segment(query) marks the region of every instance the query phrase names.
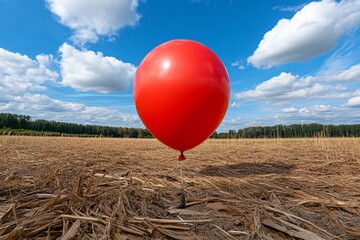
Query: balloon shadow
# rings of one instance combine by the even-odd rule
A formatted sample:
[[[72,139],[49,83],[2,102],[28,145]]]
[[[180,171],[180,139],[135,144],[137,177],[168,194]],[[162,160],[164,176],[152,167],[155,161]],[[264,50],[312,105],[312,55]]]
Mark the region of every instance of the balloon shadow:
[[[284,163],[264,163],[243,163],[231,164],[220,166],[208,166],[204,168],[197,173],[208,176],[229,177],[242,177],[252,175],[278,174],[287,174],[291,172],[296,165]]]

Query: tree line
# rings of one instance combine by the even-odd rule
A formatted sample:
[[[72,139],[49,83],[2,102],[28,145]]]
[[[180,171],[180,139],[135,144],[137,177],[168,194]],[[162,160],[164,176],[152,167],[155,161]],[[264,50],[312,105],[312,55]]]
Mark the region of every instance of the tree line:
[[[97,125],[87,125],[45,120],[31,120],[31,117],[27,115],[21,115],[6,113],[0,113],[0,129],[4,129],[0,133],[9,133],[16,129],[28,130],[28,132],[24,131],[18,131],[19,134],[24,135],[35,135],[36,132],[45,133],[42,135],[48,135],[61,136],[61,134],[83,136],[94,136],[129,138],[152,138],[151,133],[146,129],[139,128],[113,127]],[[312,124],[299,124],[285,125],[265,126],[249,127],[237,130],[231,130],[219,133],[215,132],[211,135],[211,138],[229,139],[242,138],[295,138],[318,137],[360,137],[360,124],[346,124],[338,125],[310,123]]]
[[[296,124],[286,125],[264,126],[249,127],[237,130],[230,130],[225,133],[213,133],[212,138],[228,138],[232,139],[237,138],[297,138],[320,137],[360,137],[360,124],[343,124],[339,125],[325,124],[312,123],[310,124]]]
[[[41,119],[32,121],[30,116],[26,115],[21,115],[6,113],[0,113],[0,128],[7,129],[9,130],[1,132],[10,132],[15,129],[23,129],[28,130],[34,132],[44,132],[44,135],[50,134],[47,135],[56,135],[52,133],[61,133],[80,136],[95,136],[129,138],[151,138],[152,136],[148,130],[139,128],[115,127],[104,126],[98,125],[87,125],[72,123],[54,121],[42,120]],[[26,135],[26,132],[22,132],[23,134]]]

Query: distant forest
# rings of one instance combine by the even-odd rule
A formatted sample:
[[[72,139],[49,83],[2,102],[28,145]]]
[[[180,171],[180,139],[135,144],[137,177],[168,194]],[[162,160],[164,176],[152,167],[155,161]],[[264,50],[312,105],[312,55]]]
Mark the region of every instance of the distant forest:
[[[0,134],[13,135],[33,135],[60,136],[98,137],[134,138],[152,138],[151,133],[146,129],[139,128],[113,127],[97,125],[89,125],[43,120],[31,120],[31,117],[27,115],[21,115],[6,113],[0,113]],[[360,137],[360,124],[344,125],[328,125],[313,123],[309,124],[299,124],[285,125],[265,126],[249,127],[237,130],[230,130],[227,132],[213,133],[210,138],[232,139],[241,138],[289,138],[324,137]]]
[[[121,127],[114,127],[95,125],[87,125],[54,121],[42,120],[31,120],[31,117],[27,115],[21,115],[6,113],[0,113],[0,134],[19,135],[35,135],[58,136],[69,136],[92,137],[96,137],[100,136],[105,137],[134,138],[152,138],[152,135],[146,129]]]

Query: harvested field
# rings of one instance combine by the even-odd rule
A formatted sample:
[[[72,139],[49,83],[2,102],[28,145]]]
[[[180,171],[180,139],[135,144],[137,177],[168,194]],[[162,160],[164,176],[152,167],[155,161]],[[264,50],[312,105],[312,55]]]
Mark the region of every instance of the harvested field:
[[[360,239],[360,139],[355,138],[329,139],[322,138],[306,139],[217,140],[209,140],[193,150],[186,152],[187,160],[183,162],[183,167],[187,204],[184,209],[177,209],[181,180],[179,171],[178,152],[167,148],[156,140],[67,138],[0,136],[0,239],[196,239]]]

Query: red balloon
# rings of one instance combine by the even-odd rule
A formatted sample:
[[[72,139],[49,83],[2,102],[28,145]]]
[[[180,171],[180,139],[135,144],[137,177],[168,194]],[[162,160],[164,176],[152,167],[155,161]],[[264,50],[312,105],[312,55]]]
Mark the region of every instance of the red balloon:
[[[173,40],[164,43],[158,46],[148,53],[142,61],[137,70],[134,82],[134,98],[137,111],[142,121],[146,127],[159,141],[172,148],[180,151],[184,151],[193,148],[201,143],[205,140],[214,132],[221,122],[227,110],[229,102],[230,88],[229,78],[226,69],[221,61],[214,52],[204,45],[194,41],[188,40]]]

